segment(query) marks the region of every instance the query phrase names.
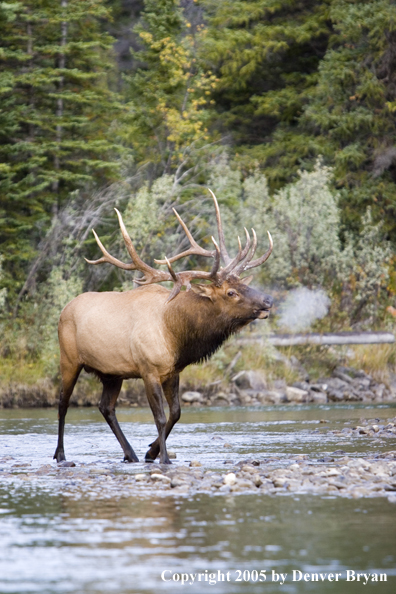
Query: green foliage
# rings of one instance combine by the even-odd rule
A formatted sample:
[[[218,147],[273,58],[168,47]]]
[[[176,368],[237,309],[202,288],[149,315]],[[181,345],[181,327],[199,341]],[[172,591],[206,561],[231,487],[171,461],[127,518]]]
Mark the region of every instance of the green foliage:
[[[7,289],[4,287],[0,289],[0,309],[4,308],[5,302],[6,301]],[[3,256],[0,256],[0,284],[4,278],[4,274],[2,270],[2,265],[4,258]]]
[[[205,44],[205,54],[209,64],[215,64],[220,79],[215,95],[221,125],[231,132],[238,145],[262,145],[276,130],[278,126],[294,126],[308,100],[317,80],[318,65],[325,52],[330,31],[329,22],[329,7],[331,0],[323,2],[310,1],[301,3],[296,0],[251,0],[244,2],[204,0],[204,5],[210,18],[210,25]]]
[[[44,362],[44,367],[47,374],[53,377],[58,373],[59,363],[59,352],[57,328],[60,312],[69,301],[81,293],[83,289],[83,282],[80,269],[71,274],[67,269],[71,263],[67,261],[65,265],[53,268],[45,285],[41,286],[36,299],[38,306],[36,314],[36,319],[40,324],[40,328],[38,332],[42,341],[41,357]]]
[[[206,44],[207,54],[220,79],[214,95],[218,114],[215,125],[232,134],[239,163],[248,171],[258,166],[264,171],[272,188],[278,188],[295,177],[300,167],[312,167],[318,155],[323,155],[324,162],[334,167],[334,183],[341,192],[341,217],[344,227],[357,231],[366,209],[370,206],[374,220],[386,219],[384,229],[393,234],[395,230],[395,158],[394,139],[396,134],[394,112],[396,103],[395,84],[396,4],[390,0],[329,0],[325,2],[305,2],[262,0],[252,0],[248,2],[215,2],[205,0],[204,4],[211,18]]]
[[[340,216],[337,197],[330,188],[331,172],[318,161],[313,172],[300,171],[300,178],[294,183],[286,186],[274,195],[273,199],[264,206],[263,215],[269,228],[273,230],[273,235],[276,248],[271,266],[271,277],[278,283],[286,282],[288,286],[303,285],[311,288],[331,285],[338,268],[338,260],[341,250],[339,235],[340,229]]]
[[[125,77],[130,113],[128,128],[124,134],[125,140],[132,145],[138,164],[151,163],[154,167],[154,177],[175,171],[180,164],[191,162],[190,153],[207,143],[209,139],[207,125],[210,113],[209,106],[211,93],[216,83],[215,77],[210,70],[204,71],[199,56],[200,47],[206,32],[204,26],[199,24],[195,27],[184,17],[179,2],[175,0],[146,0],[141,20],[135,28],[143,47],[137,55],[142,65],[133,74]]]
[[[112,66],[111,47],[114,39],[100,30],[100,20],[110,17],[103,0],[40,0],[0,5],[0,99],[2,108],[0,112],[0,194],[2,198],[0,208],[0,246],[7,255],[5,269],[12,277],[9,283],[11,292],[15,292],[15,284],[23,279],[26,264],[31,259],[37,244],[37,239],[72,190],[91,184],[104,184],[115,177],[119,168],[116,158],[122,148],[110,137],[109,128],[122,111],[117,96],[108,88],[107,75]]]
[[[392,259],[393,253],[390,242],[385,240],[383,227],[382,223],[373,224],[370,208],[363,217],[361,233],[358,237],[348,234],[344,251],[340,254],[339,263],[338,283],[342,286],[341,299],[341,306],[349,315],[350,323],[353,324],[363,320],[365,327],[369,328],[383,318],[384,308],[392,294],[389,290],[390,270],[393,265]]]
[[[333,325],[349,326],[359,322],[368,327],[377,324],[384,314],[384,308],[392,294],[389,287],[393,250],[386,238],[382,224],[373,222],[370,209],[362,218],[360,235],[349,233],[342,243],[340,239],[342,228],[339,194],[334,191],[332,181],[333,171],[318,160],[312,172],[300,171],[298,180],[270,195],[266,177],[258,171],[243,179],[240,171],[224,157],[211,165],[211,185],[218,191],[226,232],[227,245],[233,245],[238,234],[242,236],[242,224],[249,222],[256,230],[262,250],[267,228],[271,232],[274,242],[274,250],[268,263],[256,272],[260,281],[287,290],[301,285],[312,289],[325,289],[332,301],[331,316]]]

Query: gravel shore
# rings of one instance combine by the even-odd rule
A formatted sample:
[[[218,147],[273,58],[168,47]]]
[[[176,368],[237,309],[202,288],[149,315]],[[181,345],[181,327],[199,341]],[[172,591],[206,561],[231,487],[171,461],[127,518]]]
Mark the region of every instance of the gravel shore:
[[[42,487],[75,499],[97,499],[133,497],[144,498],[175,496],[190,496],[204,491],[213,495],[230,495],[251,494],[260,495],[316,494],[323,496],[358,498],[365,497],[383,497],[396,504],[396,450],[358,457],[349,456],[341,449],[319,457],[303,454],[279,457],[247,459],[236,462],[227,459],[221,467],[214,470],[203,467],[199,460],[191,460],[189,465],[178,465],[177,459],[172,465],[148,464],[124,464],[112,461],[79,465],[69,462],[47,464],[35,469],[28,463],[19,463],[11,456],[0,457],[0,485],[11,487],[23,484],[38,488]],[[363,428],[368,439],[378,434],[394,436],[396,417],[377,429],[369,424],[348,430],[361,437]]]

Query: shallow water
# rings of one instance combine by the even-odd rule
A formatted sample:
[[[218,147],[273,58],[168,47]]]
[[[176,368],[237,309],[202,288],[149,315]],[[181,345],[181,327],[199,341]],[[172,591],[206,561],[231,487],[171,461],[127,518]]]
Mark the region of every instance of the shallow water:
[[[16,594],[39,592],[43,594],[129,594],[167,592],[255,593],[260,592],[371,592],[396,592],[396,506],[382,498],[352,500],[341,498],[292,494],[283,496],[233,495],[158,496],[149,498],[133,495],[108,497],[109,491],[96,485],[96,497],[72,496],[73,475],[59,482],[45,473],[34,480],[24,480],[29,471],[51,463],[56,444],[57,423],[55,410],[2,410],[0,415],[0,505],[0,593]],[[224,469],[224,464],[251,458],[262,459],[270,457],[288,460],[291,454],[308,454],[316,458],[340,449],[353,456],[396,449],[396,438],[337,437],[330,431],[358,424],[362,418],[384,420],[395,415],[395,406],[334,405],[322,406],[198,409],[183,409],[182,418],[168,439],[168,447],[177,453],[177,466],[198,458],[206,469]],[[75,462],[78,468],[92,465],[130,474],[143,471],[144,464],[124,465],[119,445],[99,413],[93,409],[70,409],[67,419],[65,445],[67,459]],[[156,435],[150,411],[143,409],[120,409],[117,414],[124,430],[139,457],[143,459],[148,445]],[[293,581],[293,570],[309,573],[340,572],[339,582],[315,582]],[[387,582],[345,581],[347,571],[386,573]],[[201,574],[201,581],[183,585],[172,580],[172,574]],[[287,575],[284,585],[275,580],[281,573]],[[11,469],[13,479],[1,476]]]

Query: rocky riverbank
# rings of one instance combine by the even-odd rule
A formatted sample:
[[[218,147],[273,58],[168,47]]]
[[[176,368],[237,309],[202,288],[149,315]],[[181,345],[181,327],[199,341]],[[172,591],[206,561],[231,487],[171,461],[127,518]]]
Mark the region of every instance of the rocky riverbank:
[[[242,494],[267,495],[307,494],[356,498],[367,497],[383,497],[396,504],[396,451],[389,451],[377,455],[353,458],[338,450],[331,455],[317,459],[304,454],[281,458],[246,459],[234,464],[230,461],[220,470],[205,469],[198,460],[192,460],[189,465],[169,466],[154,464],[140,465],[115,463],[76,465],[71,462],[45,465],[33,470],[28,463],[18,464],[10,455],[0,459],[0,484],[7,485],[22,483],[37,486],[44,482],[48,490],[52,482],[58,489],[61,484],[63,497],[95,499],[132,497],[149,498],[156,496],[189,496],[203,492],[215,495],[233,496]]]
[[[248,406],[308,403],[351,402],[387,402],[396,400],[396,385],[387,385],[377,381],[362,370],[342,366],[335,368],[331,376],[311,381],[306,376],[305,381],[299,381],[288,386],[284,380],[277,380],[269,384],[266,379],[265,374],[259,371],[243,370],[233,376],[226,382],[220,380],[211,384],[189,390],[181,384],[181,405],[186,406]],[[49,380],[43,380],[31,386],[16,383],[0,386],[0,408],[23,408],[56,407],[58,402],[58,386]],[[101,387],[98,381],[85,378],[78,382],[70,404],[77,406],[97,406],[100,398]],[[147,407],[147,402],[142,381],[134,380],[125,383],[118,400],[118,406],[133,407]]]
[[[181,399],[184,405],[202,406],[241,405],[246,406],[295,403],[322,403],[347,401],[352,402],[377,402],[392,401],[396,399],[396,388],[377,382],[374,378],[363,371],[347,367],[337,367],[330,377],[322,378],[312,382],[308,380],[296,382],[288,386],[284,380],[276,380],[272,386],[268,386],[265,376],[258,371],[241,371],[231,379],[231,384],[228,390],[218,391],[212,387],[212,391],[191,391],[182,393]]]

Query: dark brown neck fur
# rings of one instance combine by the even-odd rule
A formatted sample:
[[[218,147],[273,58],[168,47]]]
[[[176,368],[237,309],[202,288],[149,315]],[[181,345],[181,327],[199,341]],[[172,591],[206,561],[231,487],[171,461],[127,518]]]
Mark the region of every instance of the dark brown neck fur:
[[[201,362],[209,358],[227,339],[230,335],[239,331],[248,321],[231,319],[214,303],[209,299],[196,294],[192,291],[181,293],[172,301],[168,305],[169,309],[166,314],[166,324],[175,340],[176,363],[175,368],[180,371],[190,364]]]

